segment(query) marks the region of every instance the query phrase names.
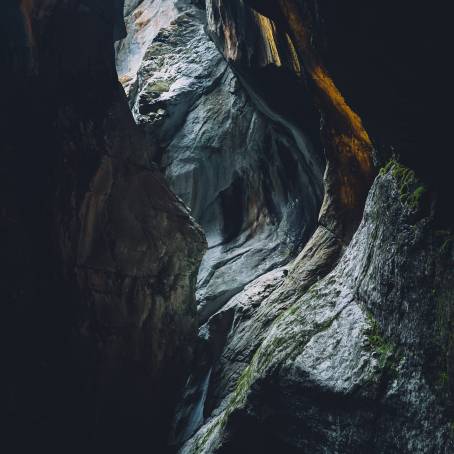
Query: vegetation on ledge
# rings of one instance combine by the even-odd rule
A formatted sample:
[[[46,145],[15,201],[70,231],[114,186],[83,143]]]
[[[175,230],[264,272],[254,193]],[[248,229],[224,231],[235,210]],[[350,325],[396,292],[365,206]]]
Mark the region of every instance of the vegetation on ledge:
[[[420,207],[422,200],[427,191],[426,187],[422,183],[418,178],[413,170],[401,164],[394,158],[391,158],[388,162],[380,171],[380,175],[384,175],[390,172],[397,182],[401,201],[404,204],[410,207],[411,209],[416,210]]]
[[[378,355],[378,361],[380,369],[386,368],[391,370],[395,369],[394,358],[394,351],[395,349],[392,343],[385,339],[381,333],[381,329],[377,321],[369,312],[367,318],[369,323],[369,327],[365,334],[366,334],[369,341],[370,346]]]

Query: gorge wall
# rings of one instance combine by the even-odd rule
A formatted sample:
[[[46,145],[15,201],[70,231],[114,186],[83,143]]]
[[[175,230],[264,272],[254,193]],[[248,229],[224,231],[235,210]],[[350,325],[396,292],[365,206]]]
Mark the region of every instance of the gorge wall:
[[[197,295],[200,319],[205,320],[250,282],[262,274],[285,263],[294,256],[314,231],[322,197],[323,159],[303,130],[246,90],[205,32],[206,11],[189,2],[170,2],[158,5],[166,10],[175,7],[175,17],[169,26],[161,29],[142,51],[142,60],[136,75],[123,76],[134,116],[149,138],[150,148],[156,148],[155,162],[161,167],[175,193],[191,208],[192,214],[203,228],[208,241],[208,249],[199,272]],[[146,7],[142,4],[128,16],[127,24],[132,34],[143,15],[138,14]],[[117,55],[121,72],[124,55],[129,55],[128,42],[122,42]],[[147,35],[155,25],[151,20],[140,32]]]
[[[196,357],[175,418],[172,443],[180,452],[364,452],[449,452],[452,448],[451,417],[452,412],[450,315],[452,300],[452,238],[446,226],[446,201],[441,182],[435,182],[431,171],[441,174],[438,164],[422,169],[418,158],[423,152],[424,137],[412,150],[405,141],[419,130],[415,113],[430,107],[429,98],[410,96],[416,80],[404,87],[401,82],[417,64],[414,53],[401,54],[407,42],[396,27],[380,47],[375,41],[379,20],[385,20],[385,5],[376,18],[352,2],[339,9],[325,2],[260,2],[208,0],[205,31],[229,64],[228,77],[222,70],[225,65],[199,26],[194,28],[194,7],[180,2],[180,10],[169,27],[164,27],[146,51],[134,84],[126,85],[135,119],[161,151],[155,157],[175,192],[185,201],[207,234],[209,247],[199,274],[198,293],[200,331]],[[233,265],[229,267],[233,242],[225,223],[243,212],[257,214],[247,201],[248,194],[272,194],[275,206],[287,206],[275,197],[283,190],[264,176],[263,169],[277,167],[270,143],[260,136],[253,142],[241,136],[241,125],[250,125],[246,116],[235,120],[238,98],[271,125],[278,123],[295,140],[286,147],[302,152],[305,162],[295,177],[302,185],[297,195],[308,209],[307,193],[321,184],[321,172],[312,170],[322,148],[325,160],[323,205],[312,204],[311,213],[320,211],[316,223],[291,206],[291,212],[297,219],[287,232],[312,226],[312,236],[301,237],[296,248],[282,260],[274,260],[272,248],[263,250],[268,260],[264,269],[259,231],[247,229],[247,245],[261,261],[250,260],[250,252],[238,259],[236,246]],[[228,174],[246,165],[268,183],[265,189],[247,177],[248,184],[236,188],[236,208],[215,200],[221,190],[215,185],[235,184]],[[402,58],[389,74],[374,71],[383,51],[390,63]],[[376,170],[398,152],[403,162],[415,168],[422,177],[392,160],[374,181]],[[357,42],[344,35],[339,20],[353,33],[360,29]],[[258,141],[258,156],[267,159],[257,166],[253,152]],[[295,186],[287,172],[283,186]],[[365,64],[364,50],[375,64]],[[285,152],[281,146],[276,153],[281,160]],[[424,80],[428,75],[423,71],[415,79]],[[432,133],[430,121],[423,137]],[[301,148],[301,136],[310,147]],[[279,234],[282,223],[271,228]],[[392,48],[393,38],[400,43]]]
[[[194,291],[198,266],[206,246],[204,236],[180,200],[171,191],[151,159],[147,143],[135,124],[116,74],[113,44],[124,23],[111,2],[35,2],[33,13],[19,9],[19,2],[8,2],[2,26],[2,45],[7,65],[1,77],[6,88],[2,105],[2,272],[1,289],[6,311],[2,319],[7,361],[4,414],[9,424],[8,441],[19,452],[26,452],[34,446],[71,452],[117,449],[143,449],[151,435],[157,451],[165,450],[167,432],[177,391],[185,378],[197,330]]]
[[[443,71],[434,71],[444,53],[440,10],[410,3],[304,0],[103,0],[27,1],[7,0],[1,23],[0,49],[7,65],[1,76],[5,90],[2,108],[1,202],[2,298],[5,302],[3,333],[7,359],[5,397],[9,436],[19,451],[38,446],[62,451],[220,453],[450,453],[454,451],[454,241],[446,130],[442,125]]]

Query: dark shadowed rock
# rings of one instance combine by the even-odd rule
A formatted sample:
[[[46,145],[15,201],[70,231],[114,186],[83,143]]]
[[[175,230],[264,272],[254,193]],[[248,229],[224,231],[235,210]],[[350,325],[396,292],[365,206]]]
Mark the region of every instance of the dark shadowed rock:
[[[41,2],[32,10],[16,11],[9,28],[5,28],[6,70],[9,88],[2,104],[2,195],[1,228],[2,271],[1,292],[5,305],[2,328],[10,346],[7,356],[6,415],[11,426],[9,433],[19,452],[27,446],[59,446],[64,452],[121,449],[141,450],[153,444],[162,453],[176,394],[191,360],[197,331],[195,289],[198,267],[206,246],[204,235],[179,199],[173,194],[152,160],[143,136],[135,124],[115,71],[113,47],[114,27],[121,31],[122,19],[109,1],[78,2]],[[10,49],[21,49],[22,55],[11,53]]]

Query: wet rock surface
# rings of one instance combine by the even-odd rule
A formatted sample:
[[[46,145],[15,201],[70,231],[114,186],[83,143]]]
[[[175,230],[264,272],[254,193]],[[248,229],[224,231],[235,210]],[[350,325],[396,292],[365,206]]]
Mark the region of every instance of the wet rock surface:
[[[209,248],[203,260],[198,280],[199,317],[204,321],[255,278],[285,263],[298,252],[314,231],[322,196],[322,160],[309,141],[299,129],[278,115],[272,113],[258,98],[254,99],[248,94],[205,32],[205,11],[189,6],[168,27],[161,30],[147,49],[137,76],[137,83],[130,88],[130,98],[135,117],[157,149],[156,160],[162,168],[173,190],[191,208],[192,214],[202,226],[207,237]]]

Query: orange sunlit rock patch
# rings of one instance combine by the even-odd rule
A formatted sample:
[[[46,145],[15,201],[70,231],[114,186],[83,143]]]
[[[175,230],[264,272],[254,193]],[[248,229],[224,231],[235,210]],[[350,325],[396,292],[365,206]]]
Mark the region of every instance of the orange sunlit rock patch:
[[[301,75],[301,66],[298,55],[292,40],[290,36],[286,33],[286,37],[291,58],[291,62],[293,67],[294,72],[299,76]]]
[[[295,52],[314,82],[316,90],[315,96],[322,112],[325,122],[323,135],[327,157],[334,165],[329,166],[330,172],[331,188],[329,196],[330,204],[337,206],[338,213],[343,213],[345,224],[351,224],[350,232],[353,231],[354,225],[359,222],[366,196],[373,178],[375,171],[372,159],[373,145],[360,117],[348,104],[324,66],[318,58],[317,52],[313,49],[310,28],[304,21],[303,15],[298,4],[295,0],[277,0],[284,23],[283,24],[295,46]]]
[[[129,82],[133,79],[132,75],[128,74],[125,74],[119,77],[119,81],[121,84],[125,84]]]
[[[363,127],[361,119],[350,107],[346,102],[344,98],[327,73],[319,64],[312,69],[311,74],[318,87],[328,96],[336,110],[343,116],[346,118],[351,128],[354,135],[363,142],[371,146],[371,141],[367,132]]]
[[[319,61],[311,47],[307,32],[304,24],[301,19],[299,10],[296,4],[293,0],[279,0],[280,7],[287,22],[288,27],[297,48],[300,52],[300,56],[317,86],[325,96],[325,101],[328,101],[337,112],[345,119],[348,124],[352,134],[367,147],[372,148],[372,144],[369,136],[362,123],[361,119],[358,114],[353,111],[344,98],[329,75],[327,71]],[[367,166],[367,162],[372,166],[371,158],[363,155],[364,151],[362,146],[357,158],[363,163],[364,170]]]
[[[257,12],[254,11],[254,14],[260,29],[264,42],[266,46],[267,59],[267,63],[272,63],[278,66],[282,66],[281,58],[279,54],[278,47],[276,40],[276,27],[273,21]]]

